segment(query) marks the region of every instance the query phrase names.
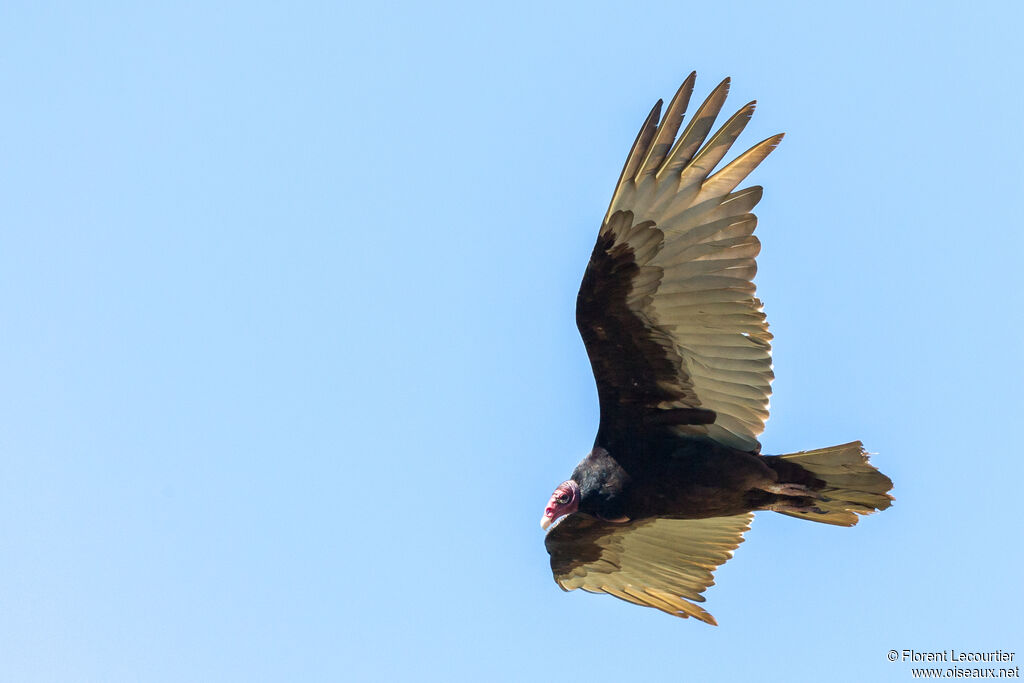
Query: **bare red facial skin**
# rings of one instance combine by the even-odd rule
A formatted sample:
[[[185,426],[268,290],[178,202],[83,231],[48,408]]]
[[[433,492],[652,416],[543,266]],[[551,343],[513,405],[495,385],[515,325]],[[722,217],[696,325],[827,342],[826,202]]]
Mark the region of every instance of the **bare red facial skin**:
[[[541,522],[541,528],[546,529],[559,518],[572,513],[578,509],[580,496],[578,484],[571,479],[559,485],[553,493],[545,509]]]

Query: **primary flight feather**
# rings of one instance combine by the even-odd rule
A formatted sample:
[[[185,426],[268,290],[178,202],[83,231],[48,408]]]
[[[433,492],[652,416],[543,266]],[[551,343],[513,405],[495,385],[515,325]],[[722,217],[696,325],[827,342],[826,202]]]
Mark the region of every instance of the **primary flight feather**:
[[[772,371],[770,333],[752,280],[760,247],[753,210],[763,191],[757,186],[736,190],[742,181],[781,141],[782,135],[770,136],[717,169],[753,114],[755,103],[746,104],[709,137],[728,93],[729,78],[718,85],[682,128],[696,75],[690,73],[661,117],[661,100],[646,119],[628,155],[601,228],[577,298],[577,323],[591,362],[598,389],[600,422],[593,449],[551,496],[541,521],[555,579],[564,590],[580,588],[714,624],[714,617],[695,604],[712,581],[712,571],[732,556],[756,510],[768,510],[838,526],[853,526],[860,516],[889,507],[892,481],[872,467],[860,442],[779,456],[761,456],[758,438],[767,419]]]

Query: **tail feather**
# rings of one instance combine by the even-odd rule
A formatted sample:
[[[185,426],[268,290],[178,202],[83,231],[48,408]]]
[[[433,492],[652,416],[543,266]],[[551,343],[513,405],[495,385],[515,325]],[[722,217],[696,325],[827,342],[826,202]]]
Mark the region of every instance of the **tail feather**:
[[[866,515],[886,509],[891,505],[893,498],[889,493],[893,485],[891,479],[880,472],[869,463],[868,454],[859,440],[851,443],[816,450],[799,452],[780,456],[801,466],[826,482],[825,487],[817,492],[823,498],[816,503],[817,508],[823,512],[812,511],[802,512],[781,512],[788,515],[817,522],[843,526],[854,526],[859,520],[858,515]]]

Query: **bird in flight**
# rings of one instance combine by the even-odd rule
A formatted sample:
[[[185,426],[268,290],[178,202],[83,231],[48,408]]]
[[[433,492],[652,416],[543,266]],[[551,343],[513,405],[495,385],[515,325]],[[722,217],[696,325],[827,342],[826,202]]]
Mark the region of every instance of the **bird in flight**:
[[[713,90],[679,135],[697,74],[689,74],[661,117],[661,100],[645,120],[625,162],[578,293],[576,316],[597,384],[601,417],[593,449],[549,498],[541,522],[555,580],[564,590],[582,589],[716,625],[713,616],[697,605],[713,581],[712,571],[731,557],[758,509],[838,526],[854,526],[859,517],[890,506],[892,481],[873,467],[860,442],[782,455],[762,455],[758,437],[767,421],[772,372],[770,334],[753,282],[759,245],[752,210],[762,196],[762,187],[735,188],[782,141],[781,133],[758,143],[715,171],[754,112],[755,102],[747,103],[708,138],[728,93],[728,77]]]

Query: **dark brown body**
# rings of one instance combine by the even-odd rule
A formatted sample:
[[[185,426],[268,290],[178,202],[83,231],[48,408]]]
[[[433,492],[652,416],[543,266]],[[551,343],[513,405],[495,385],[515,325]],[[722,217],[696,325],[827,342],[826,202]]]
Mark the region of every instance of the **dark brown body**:
[[[735,449],[705,439],[655,435],[653,439],[639,439],[631,446],[623,445],[614,451],[598,445],[579,464],[571,476],[581,487],[580,511],[608,520],[627,518],[634,520],[655,517],[703,518],[735,515],[766,508],[776,503],[812,506],[813,500],[774,494],[763,489],[779,482],[801,484],[815,490],[822,488],[825,483],[797,464],[779,458]]]

